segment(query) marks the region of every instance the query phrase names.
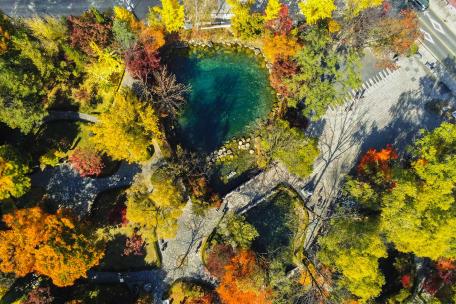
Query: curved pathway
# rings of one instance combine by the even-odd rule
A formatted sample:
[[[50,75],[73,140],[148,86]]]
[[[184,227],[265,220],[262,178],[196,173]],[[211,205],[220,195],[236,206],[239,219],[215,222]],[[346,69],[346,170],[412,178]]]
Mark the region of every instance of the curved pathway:
[[[152,158],[140,165],[136,164],[130,164],[126,162],[122,162],[117,172],[109,177],[99,178],[81,177],[67,162],[63,163],[56,167],[48,167],[42,171],[34,173],[31,177],[33,186],[45,188],[50,197],[61,204],[59,207],[70,208],[74,210],[77,215],[82,216],[88,213],[97,195],[102,192],[112,189],[126,187],[132,184],[134,177],[140,172],[148,172],[150,175],[162,157],[162,153],[156,142],[154,142],[155,152]],[[51,111],[44,121],[49,122],[59,120],[64,120],[81,121],[93,123],[98,121],[98,117],[88,114],[69,111]]]

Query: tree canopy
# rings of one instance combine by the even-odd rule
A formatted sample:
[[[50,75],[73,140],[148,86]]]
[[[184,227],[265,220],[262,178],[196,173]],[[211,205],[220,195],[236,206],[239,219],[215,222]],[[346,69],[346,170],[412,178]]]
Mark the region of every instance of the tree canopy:
[[[56,286],[68,286],[73,284],[76,279],[87,276],[87,270],[98,264],[103,255],[102,249],[98,247],[89,233],[80,225],[75,225],[74,221],[60,210],[55,214],[48,214],[38,207],[17,210],[12,214],[3,215],[3,221],[9,229],[0,231],[0,272],[12,272],[19,276],[24,276],[31,272],[36,272],[50,277]]]
[[[8,145],[2,145],[0,148],[0,200],[3,200],[7,198],[13,197],[17,198],[23,195],[30,189],[31,181],[29,177],[27,176],[31,171],[23,157],[19,154],[17,150]]]
[[[132,162],[138,162],[147,160],[150,156],[149,149],[152,144],[154,139],[160,141],[162,136],[159,126],[158,118],[152,106],[142,102],[136,97],[131,89],[122,89],[115,97],[111,108],[106,112],[101,114],[98,122],[88,129],[94,134],[90,139],[101,151],[105,152],[113,158],[119,160],[123,159]]]

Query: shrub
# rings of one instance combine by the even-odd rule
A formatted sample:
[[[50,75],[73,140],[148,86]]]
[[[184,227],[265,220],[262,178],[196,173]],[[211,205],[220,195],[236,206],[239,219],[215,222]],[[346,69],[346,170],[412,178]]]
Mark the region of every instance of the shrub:
[[[104,167],[104,164],[102,159],[97,152],[91,149],[83,148],[76,148],[73,153],[69,156],[69,160],[73,168],[82,176],[96,176],[100,175]]]

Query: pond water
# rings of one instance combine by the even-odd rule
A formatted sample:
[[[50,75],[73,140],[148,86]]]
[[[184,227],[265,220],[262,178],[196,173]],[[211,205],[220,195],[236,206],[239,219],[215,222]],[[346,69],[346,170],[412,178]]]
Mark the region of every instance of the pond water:
[[[252,123],[259,118],[265,118],[272,108],[274,93],[269,84],[267,71],[263,64],[257,61],[254,55],[245,52],[222,49],[207,51],[192,51],[185,49],[175,53],[167,63],[171,72],[175,73],[178,81],[191,85],[192,89],[185,108],[179,121],[180,126],[179,137],[186,147],[203,152],[211,152],[232,137],[243,134]]]

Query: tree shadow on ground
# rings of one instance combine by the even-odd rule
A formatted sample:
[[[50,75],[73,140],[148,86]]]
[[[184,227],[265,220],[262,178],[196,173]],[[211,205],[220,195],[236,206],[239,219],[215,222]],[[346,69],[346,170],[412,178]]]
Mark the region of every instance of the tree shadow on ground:
[[[400,152],[404,152],[405,148],[415,140],[421,129],[431,130],[437,127],[441,123],[441,118],[436,115],[431,113],[424,108],[429,98],[420,92],[407,91],[401,94],[398,102],[388,110],[391,117],[391,121],[388,125],[380,129],[375,123],[372,127],[372,130],[361,147],[361,154],[371,148],[382,149],[388,144],[392,144]]]

